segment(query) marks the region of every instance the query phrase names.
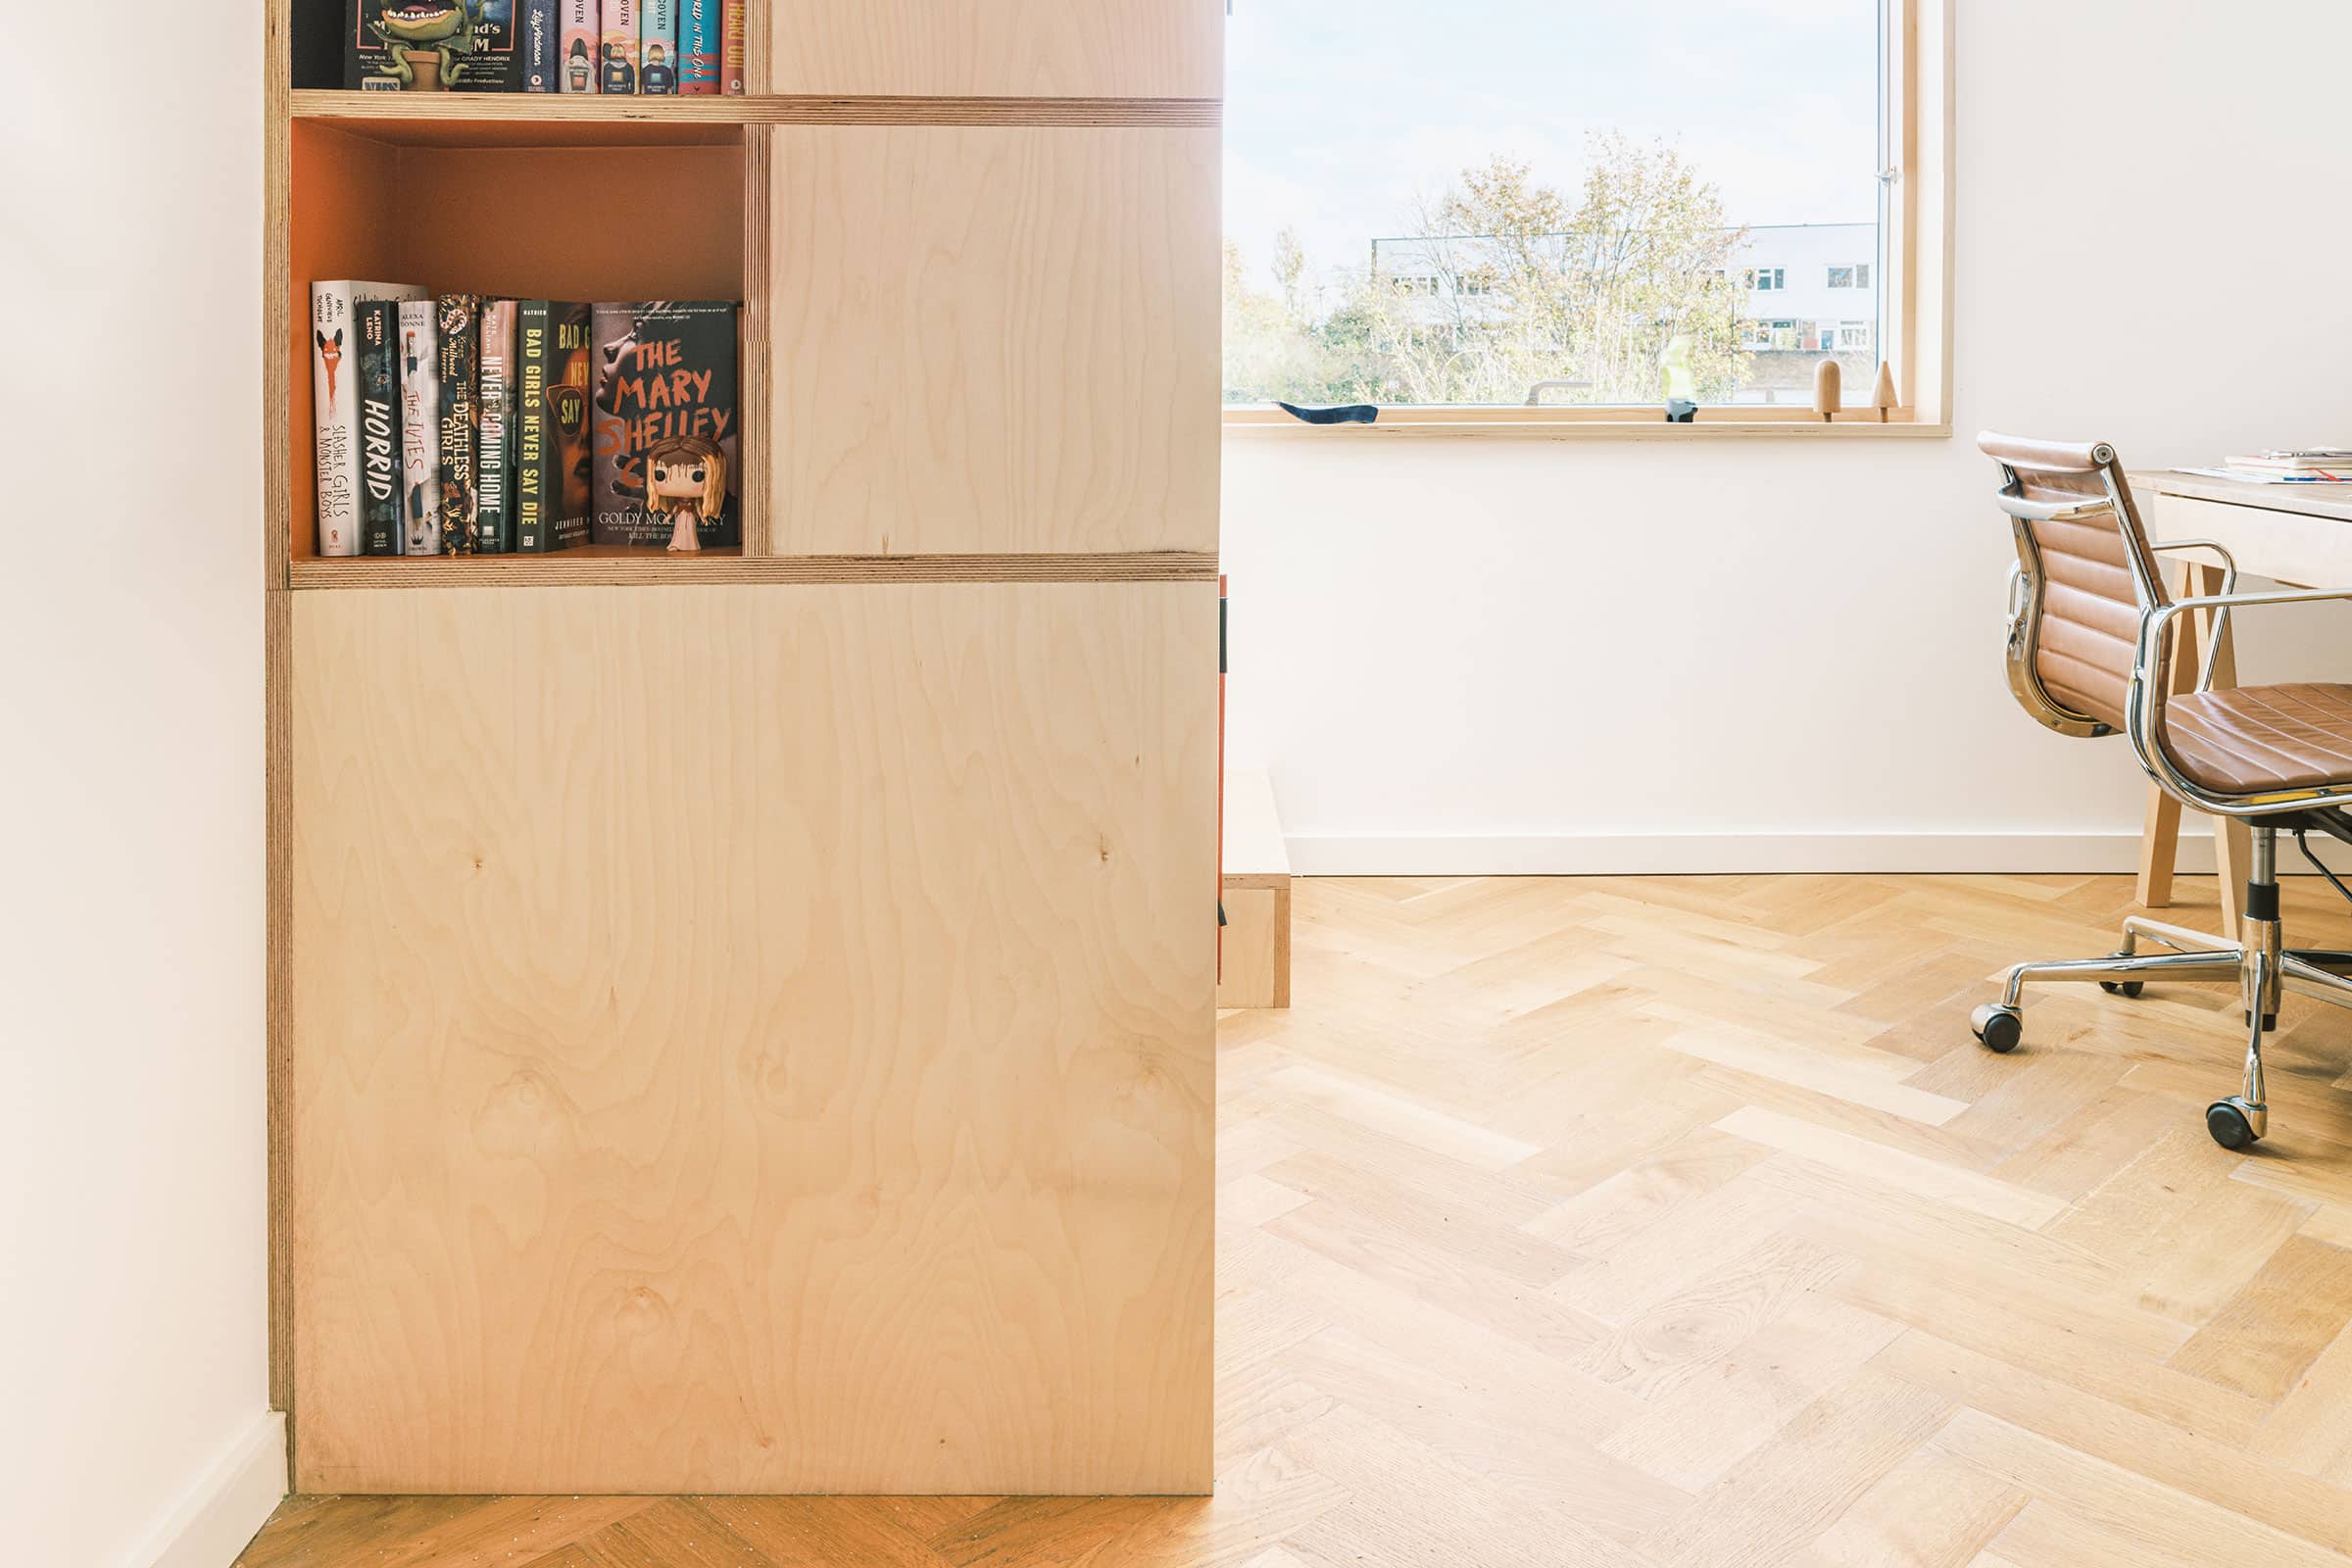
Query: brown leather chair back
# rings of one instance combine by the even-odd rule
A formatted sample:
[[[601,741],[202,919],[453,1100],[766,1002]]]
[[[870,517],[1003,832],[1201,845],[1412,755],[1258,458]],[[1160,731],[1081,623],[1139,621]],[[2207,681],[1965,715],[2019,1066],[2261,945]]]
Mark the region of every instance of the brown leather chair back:
[[[2071,445],[1984,433],[1979,448],[2004,466],[2005,494],[2065,507],[2120,500],[2120,508],[2083,520],[2014,520],[2027,588],[2010,645],[2012,684],[2024,706],[2046,725],[2073,734],[2116,734],[2125,730],[2127,699],[2142,611],[2168,601],[2130,489],[2112,447],[2104,443]]]

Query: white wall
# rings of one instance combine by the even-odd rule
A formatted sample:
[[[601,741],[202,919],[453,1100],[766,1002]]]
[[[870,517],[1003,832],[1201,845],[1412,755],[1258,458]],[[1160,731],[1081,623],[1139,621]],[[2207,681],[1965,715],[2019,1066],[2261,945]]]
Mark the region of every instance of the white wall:
[[[263,995],[263,741],[259,504],[262,16],[258,0],[189,7],[135,0],[106,20],[126,43],[105,51],[105,71],[69,69],[55,46],[0,56],[0,290],[10,302],[4,407],[12,508],[0,586],[0,1559],[33,1568],[94,1568],[226,1565],[283,1482],[282,1435],[267,1411]]]
[[[1659,443],[1226,440],[1225,559],[1235,586],[1230,739],[1237,763],[1268,766],[1299,868],[1330,871],[1796,868],[2129,868],[2143,788],[2125,742],[2071,742],[2039,730],[2008,698],[1999,655],[2008,537],[1988,499],[1994,473],[1968,439],[1982,426],[2116,443],[2134,466],[2204,463],[2248,446],[2352,438],[2352,291],[2343,281],[2352,211],[2328,205],[2351,143],[2336,108],[2352,12],[2334,0],[2290,0],[2249,9],[2190,0],[1961,0],[1958,22],[1956,440],[1951,442]],[[2352,672],[2352,609],[2241,635],[2243,676]]]

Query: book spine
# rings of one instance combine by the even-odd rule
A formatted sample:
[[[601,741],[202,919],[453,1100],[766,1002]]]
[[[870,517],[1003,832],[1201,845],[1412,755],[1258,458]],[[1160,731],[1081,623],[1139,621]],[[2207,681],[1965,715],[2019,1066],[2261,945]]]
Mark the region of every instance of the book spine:
[[[403,495],[401,554],[412,557],[439,554],[439,400],[434,301],[423,299],[402,302],[399,307],[399,387],[402,403]]]
[[[596,93],[598,85],[597,59],[600,53],[601,35],[599,0],[562,0],[560,88],[564,93]]]
[[[514,417],[514,301],[507,300],[485,301],[481,310],[479,430],[477,447],[478,547],[481,554],[505,554],[513,551],[512,471]]]
[[[438,300],[438,373],[441,397],[439,460],[441,549],[447,555],[476,554],[478,538],[479,296],[454,293]]]
[[[677,62],[679,47],[679,23],[678,0],[640,0],[641,23],[640,33],[641,56],[640,92],[649,95],[677,95],[679,88]]]
[[[521,55],[521,87],[525,92],[548,93],[557,91],[561,47],[558,0],[514,0],[520,9],[518,26],[518,48]]]
[[[602,50],[599,61],[599,91],[607,94],[635,95],[638,91],[640,28],[638,0],[602,0]]]
[[[747,24],[747,0],[719,0],[722,12],[721,79],[722,92],[727,95],[742,95],[746,93]]]
[[[589,429],[594,380],[589,308],[583,304],[565,303],[552,318],[549,344],[551,359],[546,390],[551,433],[548,453],[552,476],[548,489],[550,549],[567,550],[588,543],[592,511],[592,460]]]
[[[371,556],[399,555],[403,481],[400,402],[398,388],[398,303],[390,301],[369,301],[356,305],[359,338],[361,554]]]
[[[721,33],[717,0],[680,0],[679,90],[682,95],[713,95],[718,94]]]
[[[514,359],[515,369],[513,511],[514,548],[516,553],[543,553],[548,550],[548,455],[551,432],[548,420],[546,390],[550,360],[549,345],[550,314],[547,300],[516,301]]]
[[[314,379],[317,554],[322,557],[346,557],[360,554],[357,337],[352,290],[349,282],[318,282],[312,285],[311,346]]]

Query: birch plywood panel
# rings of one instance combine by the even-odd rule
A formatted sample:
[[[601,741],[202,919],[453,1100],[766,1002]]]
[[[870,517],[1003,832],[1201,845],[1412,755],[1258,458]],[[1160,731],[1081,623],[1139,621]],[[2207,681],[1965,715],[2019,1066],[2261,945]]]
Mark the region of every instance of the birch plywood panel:
[[[805,0],[772,8],[771,93],[1216,98],[1222,93],[1223,0]]]
[[[1214,129],[779,126],[773,138],[774,232],[772,542],[778,554],[884,555],[1217,550],[1219,437],[1218,133]]]
[[[1154,1493],[1204,1491],[1209,1477],[1215,588],[1190,584],[479,589],[295,596],[290,1169],[302,1491]]]

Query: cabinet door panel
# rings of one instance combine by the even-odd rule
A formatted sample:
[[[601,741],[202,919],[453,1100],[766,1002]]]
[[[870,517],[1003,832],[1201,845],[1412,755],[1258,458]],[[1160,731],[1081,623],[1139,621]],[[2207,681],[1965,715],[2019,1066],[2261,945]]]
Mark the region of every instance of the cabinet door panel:
[[[1216,550],[1219,437],[1218,133],[1200,128],[784,127],[774,133],[773,162],[773,233],[771,542],[783,554],[1093,553]]]
[[[771,91],[792,94],[1217,98],[1222,90],[1223,0],[795,0],[771,7]]]
[[[1216,609],[1213,584],[462,589],[295,595],[289,1162],[298,1488],[309,1492],[1201,1492],[1209,1478]]]

